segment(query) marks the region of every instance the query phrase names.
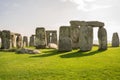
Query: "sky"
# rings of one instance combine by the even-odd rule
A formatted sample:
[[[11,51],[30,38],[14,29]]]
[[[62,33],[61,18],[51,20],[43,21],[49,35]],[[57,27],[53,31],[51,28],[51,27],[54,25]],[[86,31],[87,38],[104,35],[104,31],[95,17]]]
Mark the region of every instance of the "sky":
[[[11,32],[15,32],[20,33],[24,36],[29,36],[35,33],[36,26],[37,27],[45,27],[46,30],[59,30],[59,27],[62,26],[68,26],[70,25],[69,21],[73,20],[86,21],[100,21],[105,23],[105,27],[107,31],[108,36],[108,40],[111,40],[112,38],[112,34],[117,31],[120,36],[120,4],[119,6],[120,0],[0,0],[0,30],[10,30]],[[97,34],[98,28],[95,28],[94,31],[94,40],[97,40]]]

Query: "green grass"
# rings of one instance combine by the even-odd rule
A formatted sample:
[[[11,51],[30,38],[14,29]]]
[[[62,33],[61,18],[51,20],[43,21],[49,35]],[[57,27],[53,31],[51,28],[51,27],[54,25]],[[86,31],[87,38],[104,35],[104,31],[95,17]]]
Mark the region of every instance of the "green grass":
[[[55,50],[51,49],[41,49],[41,54],[16,54],[13,52],[0,52],[0,80],[120,80],[120,47],[116,48],[109,48],[108,50],[104,51],[97,51],[97,47],[94,47],[92,51],[86,52],[79,52],[79,50],[74,50],[70,52],[59,52]]]

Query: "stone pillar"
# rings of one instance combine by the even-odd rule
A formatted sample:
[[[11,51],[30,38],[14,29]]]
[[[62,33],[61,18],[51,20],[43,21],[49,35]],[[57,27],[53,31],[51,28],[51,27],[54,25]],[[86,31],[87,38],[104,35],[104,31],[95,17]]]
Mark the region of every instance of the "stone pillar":
[[[79,49],[80,45],[79,44],[79,38],[80,32],[80,28],[76,26],[71,26],[71,34],[72,44],[72,48],[75,49]]]
[[[23,36],[23,47],[28,47],[28,37],[27,36]]]
[[[80,51],[90,51],[92,49],[93,43],[93,28],[91,26],[87,26],[87,25],[84,21],[84,26],[83,23],[80,27],[80,34],[79,41],[80,47]]]
[[[15,48],[16,46],[16,36],[17,35],[13,34],[11,36],[11,42],[12,48]]]
[[[99,50],[107,50],[107,32],[105,28],[101,27],[99,27],[98,34],[99,46]]]
[[[53,31],[52,34],[51,38],[52,36],[51,40],[51,43],[53,43],[57,44],[57,31]]]
[[[62,26],[60,27],[59,36],[59,51],[71,51],[72,49],[72,41],[70,37],[70,26]]]
[[[112,40],[112,47],[119,47],[119,37],[117,32],[115,33],[113,33]]]
[[[0,49],[1,47],[1,36],[2,32],[0,30]]]
[[[47,45],[50,43],[50,39],[51,35],[50,37],[50,31],[46,31],[46,35]]]
[[[29,46],[35,46],[35,35],[31,35],[30,38]]]
[[[36,33],[35,37],[36,35],[35,39],[35,43],[36,49],[45,48],[46,48],[46,37],[45,28],[41,27],[40,28],[36,28]]]
[[[22,37],[20,34],[18,36],[17,34],[16,43],[17,48],[22,48],[22,44],[23,46],[22,42],[23,44]]]
[[[6,30],[3,30],[1,34],[1,41],[2,45],[1,43],[1,49],[10,49],[11,47],[11,38],[10,31]]]

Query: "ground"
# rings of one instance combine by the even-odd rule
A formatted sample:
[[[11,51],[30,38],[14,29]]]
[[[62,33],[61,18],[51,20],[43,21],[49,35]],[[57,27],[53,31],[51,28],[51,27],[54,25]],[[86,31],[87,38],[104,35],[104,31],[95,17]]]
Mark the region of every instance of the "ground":
[[[57,50],[51,49],[41,49],[41,54],[17,54],[13,52],[0,52],[0,80],[120,80],[120,47],[116,48],[109,47],[108,50],[104,51],[97,51],[98,48],[97,47],[93,47],[92,51],[86,52],[81,52],[78,50],[74,50],[70,52],[58,52]]]

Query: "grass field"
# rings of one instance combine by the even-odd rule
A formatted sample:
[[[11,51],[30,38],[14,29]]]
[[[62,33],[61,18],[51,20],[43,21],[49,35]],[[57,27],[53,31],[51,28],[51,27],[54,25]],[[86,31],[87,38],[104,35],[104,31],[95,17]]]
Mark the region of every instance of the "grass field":
[[[97,47],[95,47],[91,50],[93,51],[85,52],[79,52],[79,50],[74,50],[70,52],[58,52],[57,50],[49,49],[41,49],[41,54],[16,54],[13,52],[0,52],[0,80],[120,80],[120,47],[116,48],[109,48],[108,50],[104,51],[97,51]]]

